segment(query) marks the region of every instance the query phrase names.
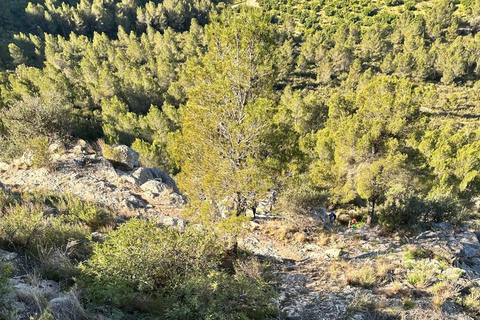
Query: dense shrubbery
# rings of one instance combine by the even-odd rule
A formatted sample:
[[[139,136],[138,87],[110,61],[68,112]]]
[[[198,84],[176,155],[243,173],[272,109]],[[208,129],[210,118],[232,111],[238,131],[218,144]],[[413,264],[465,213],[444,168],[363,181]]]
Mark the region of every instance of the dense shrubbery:
[[[455,223],[463,221],[462,210],[455,199],[448,198],[432,199],[424,199],[413,195],[412,197],[404,198],[389,202],[382,207],[380,211],[380,223],[392,229],[401,228],[412,228],[424,222],[436,222],[449,221]]]
[[[76,246],[75,250],[77,257],[85,257],[90,250],[89,245],[90,233],[110,223],[109,214],[105,211],[71,196],[62,198],[47,196],[39,194],[26,195],[21,199],[16,199],[11,195],[3,195],[2,198],[8,198],[8,201],[2,201],[0,225],[0,245],[16,250],[21,250],[25,249],[33,253],[37,256],[42,252],[48,251],[58,248],[66,248],[73,240]]]
[[[211,231],[189,228],[185,233],[169,228],[159,228],[153,223],[137,219],[133,219],[123,225],[116,231],[111,233],[109,239],[104,243],[95,245],[92,257],[81,266],[82,273],[81,284],[87,288],[89,296],[92,302],[110,303],[129,311],[147,311],[156,316],[165,316],[170,319],[238,319],[245,317],[259,319],[274,312],[275,308],[272,303],[273,291],[262,279],[261,274],[249,275],[237,268],[235,277],[218,268],[225,254],[222,242]]]

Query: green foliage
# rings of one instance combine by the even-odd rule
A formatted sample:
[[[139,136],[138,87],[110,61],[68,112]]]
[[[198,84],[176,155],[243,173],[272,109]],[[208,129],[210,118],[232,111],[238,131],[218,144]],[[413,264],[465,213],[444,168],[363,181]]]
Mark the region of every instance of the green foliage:
[[[176,319],[217,318],[221,319],[242,318],[242,314],[258,320],[275,310],[270,301],[273,292],[261,278],[251,279],[241,273],[234,277],[223,272],[218,268],[223,256],[223,249],[218,238],[210,230],[188,229],[183,234],[172,228],[159,228],[153,223],[137,219],[132,219],[111,234],[107,242],[95,245],[92,257],[81,266],[82,273],[81,284],[87,288],[90,299],[102,303],[109,302],[128,310],[142,311],[141,299],[148,305],[157,305],[152,314],[165,316]]]
[[[409,153],[409,147],[408,140],[416,131],[415,119],[419,117],[418,92],[410,81],[401,81],[393,77],[377,77],[368,82],[363,89],[357,93],[355,99],[351,95],[335,96],[330,100],[329,118],[326,124],[326,128],[317,132],[316,160],[312,172],[312,180],[320,186],[329,188],[333,199],[340,202],[349,202],[358,196],[368,201],[370,208],[369,218],[373,218],[375,205],[383,200],[406,192],[412,188],[412,180],[408,177],[407,164]]]
[[[479,303],[480,299],[480,288],[471,288],[469,295],[463,299],[462,304],[471,312],[475,315],[479,315],[480,313],[480,307]]]
[[[208,41],[208,51],[200,61],[195,59],[186,63],[185,77],[189,82],[187,94],[189,99],[182,111],[181,132],[177,133],[175,142],[171,148],[182,167],[180,182],[190,198],[195,200],[204,199],[217,203],[229,198],[235,199],[237,215],[246,210],[241,206],[250,191],[265,192],[269,182],[261,165],[263,160],[267,155],[262,148],[263,136],[268,133],[269,119],[274,113],[274,102],[268,98],[272,95],[272,86],[275,79],[275,48],[273,27],[268,23],[268,18],[258,9],[242,9],[238,14],[226,11],[214,19],[213,23],[206,28],[206,37]]]
[[[390,228],[391,229],[396,229],[400,228],[407,229],[411,229],[421,223],[430,222],[437,222],[448,221],[456,223],[462,222],[461,209],[458,204],[454,199],[446,197],[435,199],[424,199],[414,196],[411,197],[403,198],[387,202],[380,210],[380,215],[379,220],[381,224]]]
[[[105,211],[91,204],[83,202],[74,196],[64,197],[53,197],[43,194],[34,194],[32,195],[24,195],[23,199],[10,202],[3,207],[0,222],[0,239],[1,245],[17,250],[25,249],[37,256],[55,249],[66,250],[74,246],[72,257],[83,258],[90,253],[89,241],[91,232],[112,224],[112,215]]]
[[[0,307],[3,308],[7,305],[7,301],[3,298],[7,296],[11,289],[9,283],[11,274],[13,271],[13,266],[9,263],[3,262],[5,261],[0,260]],[[2,315],[1,312],[0,315]]]

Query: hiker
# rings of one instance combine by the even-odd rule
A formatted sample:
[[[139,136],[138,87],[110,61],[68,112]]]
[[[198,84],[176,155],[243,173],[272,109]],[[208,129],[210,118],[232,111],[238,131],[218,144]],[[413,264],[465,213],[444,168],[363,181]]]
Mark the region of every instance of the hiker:
[[[276,190],[272,190],[270,195],[269,198],[269,212],[271,213],[277,199],[277,194]]]
[[[349,223],[348,228],[352,228],[353,229],[358,227],[358,223],[357,223],[356,219],[352,219],[350,223],[350,220]]]
[[[334,211],[332,210],[329,215],[329,219],[330,223],[334,224],[334,223],[336,219],[336,215]]]
[[[250,195],[251,199],[251,208],[253,215],[253,219],[257,218],[256,217],[256,215],[258,203],[256,200],[256,192],[252,192]]]

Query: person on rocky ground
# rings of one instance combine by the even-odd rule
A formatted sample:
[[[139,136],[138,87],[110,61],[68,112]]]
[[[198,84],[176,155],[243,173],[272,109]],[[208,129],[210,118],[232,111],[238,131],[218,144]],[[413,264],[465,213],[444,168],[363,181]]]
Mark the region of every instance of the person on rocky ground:
[[[356,219],[353,219],[350,221],[349,222],[348,228],[352,228],[353,229],[358,227],[358,224]]]
[[[333,224],[334,224],[334,223],[336,219],[336,215],[334,211],[332,210],[328,216],[329,218],[330,223]]]

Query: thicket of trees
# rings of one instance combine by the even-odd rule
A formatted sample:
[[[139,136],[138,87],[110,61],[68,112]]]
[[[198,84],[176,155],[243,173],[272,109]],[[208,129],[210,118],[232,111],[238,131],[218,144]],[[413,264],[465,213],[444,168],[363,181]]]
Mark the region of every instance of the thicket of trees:
[[[0,0],[0,157],[7,160],[19,156],[33,145],[36,150],[55,140],[70,141],[79,137],[93,141],[103,137],[108,144],[128,144],[138,151],[144,166],[159,166],[177,175],[180,187],[188,198],[191,218],[208,224],[225,223],[222,213],[232,204],[237,216],[273,188],[278,190],[285,210],[302,210],[318,204],[333,206],[339,211],[352,209],[368,223],[380,222],[393,229],[422,221],[455,220],[471,209],[480,191],[480,0],[384,0],[375,2],[360,0],[260,1],[260,8],[231,7],[231,3],[207,0],[123,1],[116,0],[22,1]],[[103,272],[102,255],[85,272]],[[223,228],[237,230],[226,223]]]
[[[352,204],[368,209],[369,217],[373,218],[377,207],[416,195],[425,199],[445,197],[465,208],[480,191],[480,176],[478,172],[480,91],[480,4],[479,0],[381,1],[375,5],[369,2],[328,0],[304,2],[261,1],[261,9],[229,8],[229,3],[205,1],[134,2],[130,1],[13,2],[2,0],[0,98],[2,125],[2,158],[20,156],[32,136],[66,140],[77,137],[93,140],[102,137],[110,144],[121,143],[131,145],[140,152],[142,164],[160,166],[179,175],[183,189],[194,204],[207,203],[215,216],[228,201],[238,204],[250,201],[253,194],[263,195],[269,187],[280,189],[298,206],[313,201],[337,205]],[[237,213],[245,209],[238,205]]]

